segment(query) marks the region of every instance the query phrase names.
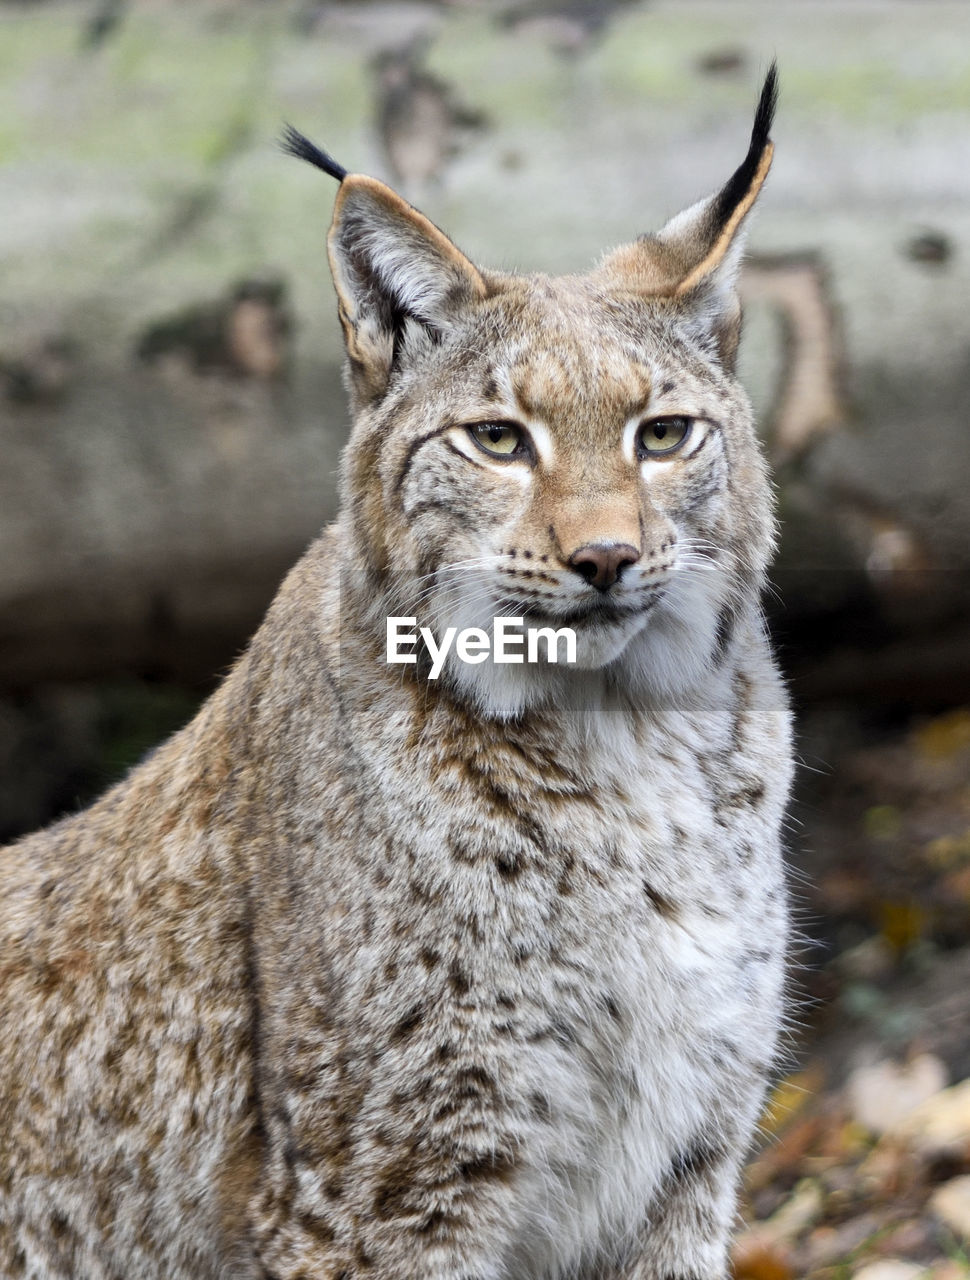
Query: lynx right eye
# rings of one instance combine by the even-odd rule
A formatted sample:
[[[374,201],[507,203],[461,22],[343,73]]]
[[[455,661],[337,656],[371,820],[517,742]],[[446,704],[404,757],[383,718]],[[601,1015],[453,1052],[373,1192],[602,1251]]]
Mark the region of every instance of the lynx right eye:
[[[510,458],[524,455],[526,451],[523,430],[514,423],[497,421],[472,424],[467,429],[475,443],[485,452],[493,456],[504,458]]]
[[[691,431],[692,421],[688,417],[677,415],[657,418],[645,422],[641,425],[638,435],[638,452],[641,459],[647,457],[658,457],[672,453],[684,443]]]

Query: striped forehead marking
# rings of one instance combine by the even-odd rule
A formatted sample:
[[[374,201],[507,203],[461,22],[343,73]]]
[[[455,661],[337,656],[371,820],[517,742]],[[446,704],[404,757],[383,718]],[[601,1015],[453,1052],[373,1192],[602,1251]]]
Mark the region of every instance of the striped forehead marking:
[[[631,415],[644,410],[652,390],[651,370],[643,364],[633,360],[624,352],[594,353],[570,344],[558,352],[545,352],[541,356],[528,358],[513,366],[508,373],[508,387],[521,413],[527,420],[553,422],[576,413],[585,417],[593,415],[604,420],[623,421]]]

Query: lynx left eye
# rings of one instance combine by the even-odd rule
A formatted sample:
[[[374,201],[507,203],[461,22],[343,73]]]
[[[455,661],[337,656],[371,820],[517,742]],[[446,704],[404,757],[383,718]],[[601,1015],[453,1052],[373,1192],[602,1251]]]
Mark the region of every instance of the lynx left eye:
[[[495,456],[508,458],[524,451],[524,439],[522,429],[513,423],[501,422],[485,422],[470,425],[467,429],[475,443],[487,453]]]
[[[691,431],[692,419],[684,416],[669,416],[652,419],[642,424],[638,436],[638,451],[641,458],[662,456],[673,452],[685,442]]]

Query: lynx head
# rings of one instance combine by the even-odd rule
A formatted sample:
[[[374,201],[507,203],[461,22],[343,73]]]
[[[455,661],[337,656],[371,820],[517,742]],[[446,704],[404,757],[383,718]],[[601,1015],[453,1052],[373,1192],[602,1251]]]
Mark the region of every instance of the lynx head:
[[[741,316],[735,285],[742,251],[742,225],[769,170],[777,74],[772,66],[762,90],[747,157],[722,188],[648,235],[610,253],[587,274],[559,277],[503,274],[476,268],[441,231],[380,181],[347,173],[293,130],[287,148],[341,179],[328,246],[347,350],[347,379],[355,418],[343,469],[343,585],[383,636],[386,615],[411,615],[438,634],[449,626],[490,629],[495,616],[523,617],[528,625],[572,628],[577,633],[577,667],[449,663],[451,684],[491,714],[509,715],[584,680],[622,686],[651,697],[675,696],[694,687],[725,655],[737,619],[755,610],[774,535],[771,493],[747,401],[733,376]]]

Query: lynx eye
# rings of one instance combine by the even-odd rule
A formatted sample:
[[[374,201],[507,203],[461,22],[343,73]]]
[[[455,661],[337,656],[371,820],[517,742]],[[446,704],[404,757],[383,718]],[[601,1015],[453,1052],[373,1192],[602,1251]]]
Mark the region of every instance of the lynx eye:
[[[497,421],[470,424],[467,429],[472,438],[481,449],[490,455],[506,458],[523,455],[526,451],[523,430],[514,423]]]
[[[637,438],[640,457],[656,457],[672,453],[684,443],[691,431],[692,420],[684,416],[657,417],[642,424]]]

